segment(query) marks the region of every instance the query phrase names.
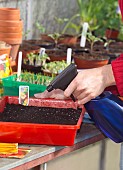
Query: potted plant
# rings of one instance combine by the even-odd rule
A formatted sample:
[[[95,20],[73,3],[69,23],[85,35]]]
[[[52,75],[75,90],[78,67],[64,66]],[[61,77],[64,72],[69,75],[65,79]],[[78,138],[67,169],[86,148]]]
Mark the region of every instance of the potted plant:
[[[119,34],[120,24],[119,17],[115,18],[114,18],[110,20],[109,21],[107,25],[109,27],[106,29],[105,36],[110,39],[117,39]]]
[[[60,36],[58,38],[58,44],[60,44],[69,45],[67,44],[72,45],[76,44],[77,40],[77,35],[74,35],[72,31],[72,33],[70,33],[70,29],[67,33],[67,26],[69,21],[70,23],[70,19],[68,18],[61,18],[55,17],[55,20],[58,24],[58,31],[56,32],[60,33]],[[62,28],[61,30],[59,29]]]
[[[38,53],[34,53],[30,52],[32,53],[28,53],[26,58],[23,59],[22,68],[24,70],[30,71],[36,73],[37,73],[41,72],[41,68],[43,64],[44,65],[46,62],[46,61],[50,60],[49,56],[45,53],[42,55],[41,55]]]
[[[24,43],[29,44],[32,46],[37,46],[48,49],[51,49],[55,47],[55,43],[50,41],[46,41],[45,39],[45,41],[40,39],[28,39],[30,40],[25,40]]]
[[[52,37],[49,36],[46,32],[46,31],[45,27],[41,24],[40,23],[38,20],[35,24],[36,28],[39,30],[41,39],[43,41],[54,42],[54,39],[53,41]]]
[[[62,71],[69,65],[63,60],[64,61],[55,61],[47,63],[45,63],[42,67],[42,69],[44,73],[44,75],[52,76],[56,76],[57,75]]]
[[[66,55],[64,51],[58,48],[57,49],[59,37],[62,35],[58,33],[54,33],[52,34],[47,35],[52,38],[54,40],[55,44],[55,48],[51,49],[47,49],[46,52],[48,55],[50,59],[50,61],[59,61],[66,60]]]
[[[52,34],[48,34],[48,36],[52,38],[54,40],[55,44],[55,46],[57,46],[60,35],[61,37],[60,33],[55,32]]]
[[[76,64],[78,69],[85,69],[99,67],[104,65],[108,63],[109,57],[104,55],[103,54],[102,52],[98,51],[99,52],[95,51],[94,50],[94,44],[97,42],[102,42],[102,39],[95,36],[90,32],[88,32],[87,35],[87,39],[90,43],[90,49],[82,49],[84,50],[78,53],[77,52],[73,55],[74,61]]]
[[[73,32],[78,35],[78,37],[80,36],[82,27],[84,22],[87,22],[89,25],[91,31],[93,32],[102,27],[102,22],[101,22],[104,15],[103,10],[105,6],[106,2],[105,0],[97,1],[99,0],[90,0],[86,1],[80,0],[76,0],[78,6],[78,10],[77,13],[75,13],[70,19],[69,17],[67,24],[66,22],[64,29],[63,27],[63,32],[65,32],[69,30]]]
[[[105,32],[105,36],[110,39],[117,39],[120,31],[121,20],[121,16],[119,10],[118,4],[117,2],[113,2],[113,5],[108,5],[110,6],[106,8],[108,8],[108,12],[105,19],[106,21],[105,23],[107,27]]]

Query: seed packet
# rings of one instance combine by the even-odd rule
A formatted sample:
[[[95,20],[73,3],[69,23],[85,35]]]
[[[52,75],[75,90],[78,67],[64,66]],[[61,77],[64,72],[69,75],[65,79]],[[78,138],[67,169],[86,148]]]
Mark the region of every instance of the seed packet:
[[[0,158],[16,158],[20,159],[25,157],[27,153],[28,153],[32,150],[28,148],[18,148],[18,152],[16,153],[0,154]]]
[[[12,71],[10,65],[10,60],[8,56],[9,55],[4,54],[2,55],[0,55],[0,78],[3,78],[8,76],[11,75]]]
[[[21,104],[25,106],[28,106],[29,102],[29,86],[19,86],[19,104]]]
[[[14,154],[18,153],[18,143],[0,143],[0,154]]]

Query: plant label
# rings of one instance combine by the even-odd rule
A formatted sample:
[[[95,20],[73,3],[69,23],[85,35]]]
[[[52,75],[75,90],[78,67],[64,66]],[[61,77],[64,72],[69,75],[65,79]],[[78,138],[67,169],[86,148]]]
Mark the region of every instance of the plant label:
[[[19,104],[26,106],[28,106],[29,102],[29,86],[19,86]]]
[[[17,80],[20,81],[21,70],[22,60],[22,52],[20,50],[18,58],[18,65],[17,76]]]
[[[67,51],[67,64],[71,64],[72,49],[70,48],[68,48]]]
[[[45,48],[40,48],[39,56],[41,57],[42,56],[45,54]]]
[[[83,30],[82,31],[80,43],[80,47],[85,47],[86,42],[86,38],[87,32],[89,26],[88,23],[85,22],[83,25]]]

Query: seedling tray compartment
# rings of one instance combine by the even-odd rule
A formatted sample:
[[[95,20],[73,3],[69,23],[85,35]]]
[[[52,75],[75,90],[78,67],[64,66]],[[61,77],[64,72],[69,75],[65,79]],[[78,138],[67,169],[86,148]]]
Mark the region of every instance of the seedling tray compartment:
[[[76,135],[77,131],[80,127],[84,114],[84,109],[82,109],[82,112],[80,116],[76,125],[68,125],[48,124],[42,124],[28,123],[8,122],[0,122],[0,141],[3,142],[14,142],[26,144],[37,144],[56,145],[60,145],[69,146],[74,144],[74,142]],[[76,109],[77,107],[75,103],[73,101],[69,100],[58,100],[46,99],[42,99],[30,98],[29,105],[30,106],[46,107],[65,108],[72,108]],[[4,97],[3,100],[0,100],[0,112],[4,112],[3,111],[7,103],[10,104],[18,104],[18,97],[14,97],[8,96],[10,97]]]
[[[26,82],[17,81],[17,74],[13,74],[15,75],[12,75],[2,79],[4,88],[4,95],[7,96],[19,96],[19,86],[23,85],[25,86],[29,86],[29,96],[32,97],[35,95],[33,94],[39,93],[45,91],[47,86],[45,85],[33,84]],[[45,75],[44,77],[46,77]]]

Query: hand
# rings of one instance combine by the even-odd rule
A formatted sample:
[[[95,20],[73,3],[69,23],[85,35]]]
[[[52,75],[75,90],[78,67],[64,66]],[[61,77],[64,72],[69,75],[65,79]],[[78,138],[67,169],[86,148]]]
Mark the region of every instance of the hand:
[[[102,93],[106,87],[110,86],[115,84],[115,82],[113,74],[111,65],[108,65],[98,68],[89,69],[80,71],[73,81],[70,84],[64,92],[64,95],[67,97],[69,97],[72,93],[74,96],[78,101],[78,105],[80,105],[84,104],[92,99],[93,99]]]
[[[69,99],[71,98],[67,98],[64,96],[64,92],[62,90],[58,89],[56,89],[52,90],[51,92],[48,92],[46,89],[45,91],[41,93],[35,94],[33,95],[37,98],[47,98],[60,99]]]

